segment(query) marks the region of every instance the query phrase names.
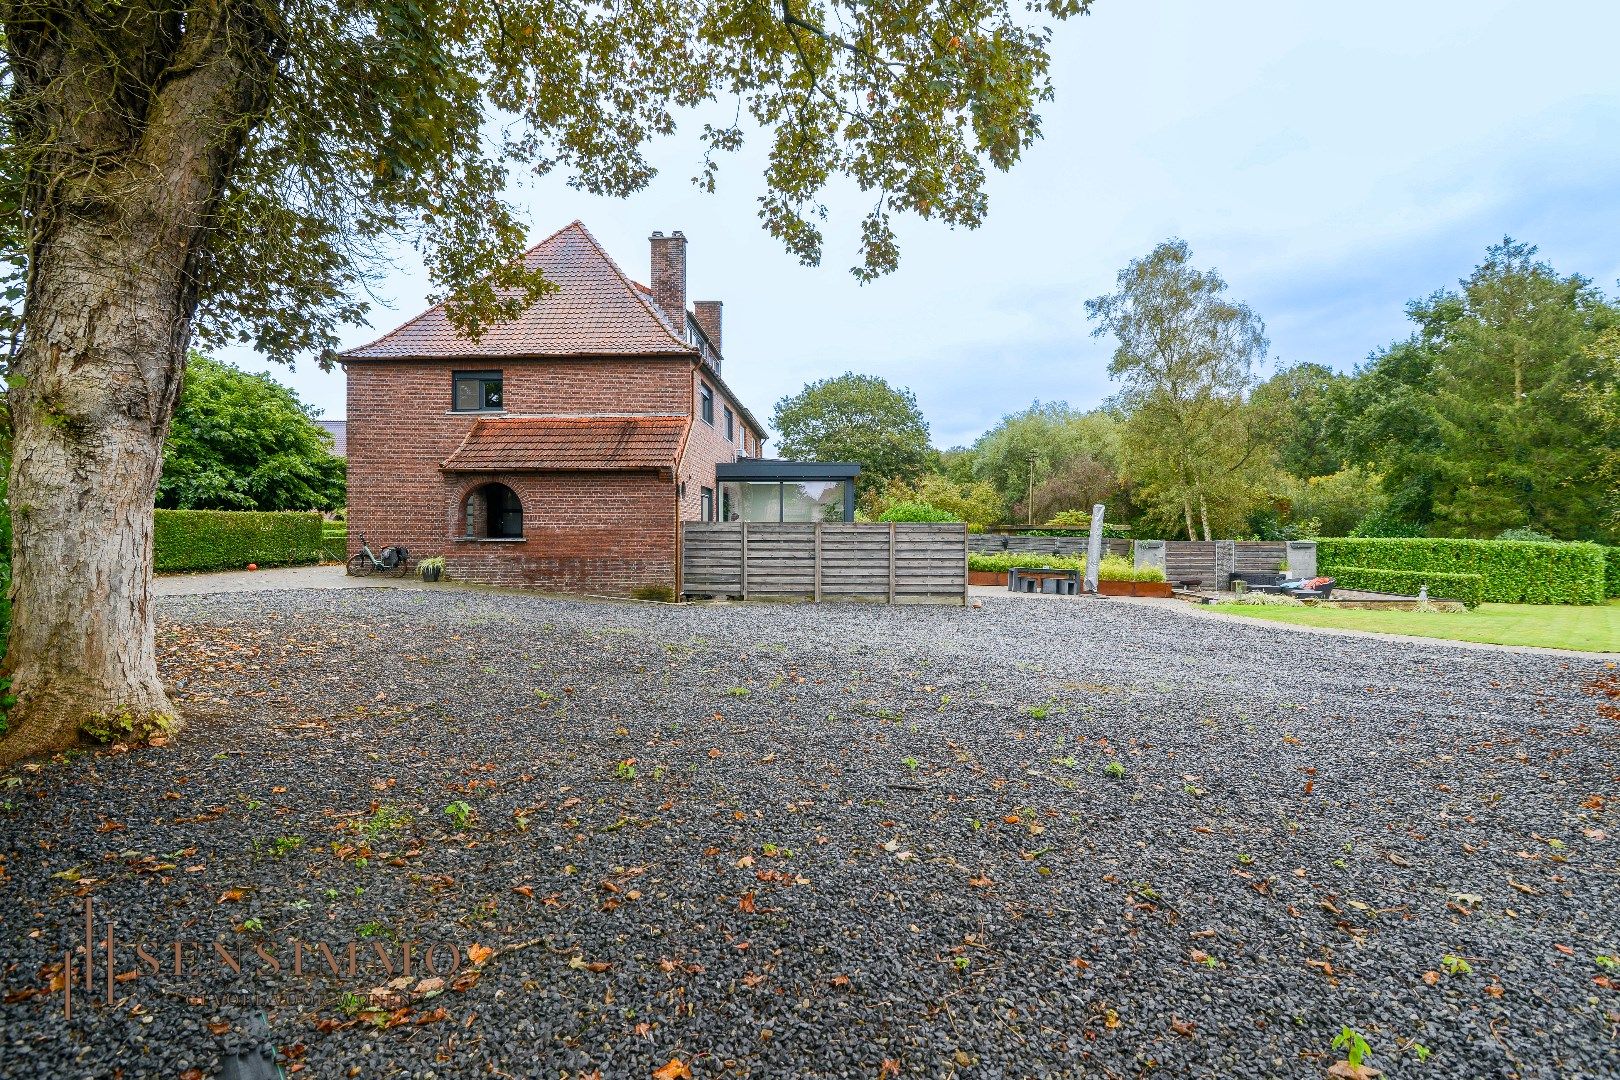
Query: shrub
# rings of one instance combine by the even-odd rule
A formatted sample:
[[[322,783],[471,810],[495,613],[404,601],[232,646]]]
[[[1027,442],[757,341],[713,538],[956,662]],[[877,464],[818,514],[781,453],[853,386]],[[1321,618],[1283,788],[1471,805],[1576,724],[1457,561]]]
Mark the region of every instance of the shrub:
[[[154,569],[158,572],[201,571],[243,567],[252,562],[264,566],[307,564],[319,561],[323,548],[322,520],[318,513],[167,510],[155,510],[154,537]]]
[[[1337,577],[1341,568],[1417,571],[1425,573],[1478,574],[1484,579],[1480,599],[1486,602],[1549,604],[1589,604],[1602,602],[1604,590],[1604,552],[1598,545],[1587,543],[1542,543],[1490,540],[1378,538],[1324,538],[1316,541],[1320,573]]]
[[[1609,598],[1615,598],[1620,597],[1620,546],[1604,546],[1602,549],[1606,560],[1605,581],[1605,595]]]
[[[1304,602],[1294,597],[1278,593],[1242,593],[1223,603],[1251,606],[1304,606]]]
[[[1419,538],[1423,536],[1423,530],[1419,525],[1401,518],[1387,509],[1378,509],[1362,518],[1350,532],[1350,537],[1361,538]]]
[[[956,514],[924,502],[902,501],[893,504],[877,519],[882,522],[958,522],[962,519]]]
[[[1415,596],[1425,584],[1432,598],[1461,600],[1468,608],[1478,607],[1484,590],[1484,577],[1476,573],[1453,573],[1380,569],[1361,567],[1337,567],[1332,573],[1337,587]]]

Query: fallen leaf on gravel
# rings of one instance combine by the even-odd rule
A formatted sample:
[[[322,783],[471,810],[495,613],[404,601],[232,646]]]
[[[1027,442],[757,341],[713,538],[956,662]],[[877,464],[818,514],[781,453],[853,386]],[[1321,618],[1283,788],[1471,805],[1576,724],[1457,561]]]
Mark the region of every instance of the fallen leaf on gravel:
[[[611,963],[596,961],[586,961],[581,957],[577,955],[569,959],[568,966],[574,969],[588,971],[594,973],[603,973],[611,969]]]
[[[846,975],[837,975],[831,981],[833,986],[841,988],[848,988],[851,984],[850,978]]]
[[[224,891],[219,898],[218,903],[241,901],[245,895],[245,890],[238,888],[231,888]]]
[[[738,905],[739,910],[745,913],[752,914],[756,913],[755,895],[752,891],[744,894],[739,900]]]
[[[1205,963],[1209,958],[1209,954],[1202,950],[1195,949],[1190,951],[1189,958],[1192,963],[1199,964]]]
[[[969,878],[969,884],[976,888],[990,888],[994,883],[992,879],[984,875]]]
[[[898,1077],[900,1074],[900,1064],[898,1060],[890,1058],[885,1058],[881,1064],[878,1076],[880,1080],[886,1077]]]
[[[1409,868],[1413,865],[1411,862],[1398,854],[1391,852],[1387,856],[1390,863],[1398,867]]]
[[[1559,952],[1567,956],[1574,956],[1574,950],[1572,947],[1562,944],[1557,944],[1555,943],[1553,947]]]
[[[1509,875],[1506,879],[1509,886],[1522,893],[1528,895],[1540,895],[1540,890],[1528,885],[1517,882]]]
[[[678,1058],[672,1058],[668,1063],[653,1072],[654,1080],[691,1080],[692,1074],[690,1068]]]
[[[1085,960],[1081,958],[1073,958],[1070,962],[1077,972],[1083,972],[1089,968],[1090,964]]]
[[[1504,994],[1504,989],[1501,985],[1493,983],[1484,987],[1483,992],[1488,996],[1495,998],[1499,998]]]
[[[1436,970],[1431,969],[1423,973],[1421,977],[1423,982],[1427,985],[1432,986],[1437,985],[1440,980],[1440,973]]]
[[[1328,1075],[1336,1080],[1371,1080],[1382,1075],[1381,1071],[1365,1065],[1353,1065],[1347,1061],[1340,1061],[1329,1067]]]
[[[495,950],[475,943],[468,946],[468,954],[474,966],[481,966],[494,956]]]
[[[1195,1025],[1194,1023],[1177,1019],[1172,1019],[1170,1026],[1173,1032],[1184,1037],[1192,1037],[1195,1032]]]
[[[533,887],[528,885],[514,886],[512,892],[519,895],[532,898],[534,894]]]

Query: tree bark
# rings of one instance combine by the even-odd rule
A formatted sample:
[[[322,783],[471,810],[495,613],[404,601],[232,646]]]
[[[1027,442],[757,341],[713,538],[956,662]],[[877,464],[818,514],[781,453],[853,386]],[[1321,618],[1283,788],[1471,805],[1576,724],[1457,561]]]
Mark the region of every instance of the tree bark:
[[[157,675],[150,596],[153,505],[167,423],[178,396],[186,339],[177,272],[149,269],[148,238],[109,234],[109,227],[84,224],[64,228],[35,264],[23,344],[13,368],[20,381],[11,394],[14,442],[10,486],[14,534],[13,623],[6,657],[18,702],[13,714],[17,729],[0,747],[0,763],[74,744],[82,725],[138,735],[174,720],[174,712]]]
[[[1201,491],[1198,497],[1200,519],[1203,532],[1203,537],[1206,542],[1212,541],[1212,535],[1210,529],[1206,498]]]
[[[75,744],[81,730],[138,737],[179,722],[158,675],[151,599],[152,513],[164,439],[178,397],[198,294],[198,272],[235,162],[267,105],[280,47],[268,13],[249,0],[198,0],[183,24],[159,9],[99,23],[88,18],[52,26],[12,13],[5,40],[17,82],[16,141],[27,149],[28,282],[21,345],[11,366],[13,564],[12,623],[4,668],[17,699],[0,752],[0,766]]]

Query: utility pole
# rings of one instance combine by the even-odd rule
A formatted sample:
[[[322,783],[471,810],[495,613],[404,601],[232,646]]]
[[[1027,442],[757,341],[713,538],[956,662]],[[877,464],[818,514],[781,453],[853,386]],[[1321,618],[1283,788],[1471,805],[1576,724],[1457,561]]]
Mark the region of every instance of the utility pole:
[[[1031,453],[1028,457],[1028,492],[1026,502],[1026,525],[1033,525],[1033,499],[1035,466],[1037,454]]]

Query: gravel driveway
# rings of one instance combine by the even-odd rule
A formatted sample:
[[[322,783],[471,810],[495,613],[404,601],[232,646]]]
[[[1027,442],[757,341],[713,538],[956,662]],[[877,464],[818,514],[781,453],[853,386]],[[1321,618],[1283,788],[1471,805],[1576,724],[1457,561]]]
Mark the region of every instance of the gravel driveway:
[[[1101,600],[1042,605],[989,597],[983,609],[595,604],[511,595],[401,591],[252,593],[164,600],[160,643],[175,695],[195,719],[175,745],[49,763],[0,791],[0,1075],[214,1077],[246,1011],[264,1010],[284,1062],[313,1077],[683,1077],[1326,1077],[1341,1024],[1365,1034],[1373,1065],[1396,1077],[1601,1077],[1620,1073],[1620,737],[1582,684],[1610,673],[1600,661],[1314,635]],[[116,1005],[35,994],[82,932],[84,896],[119,929]],[[437,943],[443,985],[419,969],[391,986],[379,956]],[[175,977],[171,941],[220,942],[242,974],[198,948]],[[128,943],[140,940],[164,967],[152,976]],[[342,946],[354,940],[360,967],[349,976]],[[339,975],[311,950],[329,942]]]

